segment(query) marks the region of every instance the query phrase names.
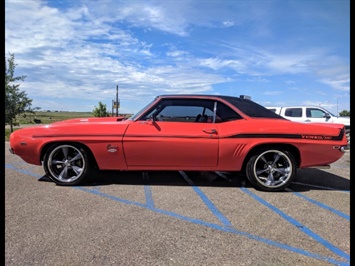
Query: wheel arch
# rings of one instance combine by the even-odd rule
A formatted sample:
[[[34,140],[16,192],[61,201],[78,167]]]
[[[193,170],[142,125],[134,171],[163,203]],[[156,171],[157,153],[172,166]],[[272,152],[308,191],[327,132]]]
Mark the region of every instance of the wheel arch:
[[[249,151],[244,159],[242,167],[242,171],[245,172],[246,168],[246,166],[249,160],[257,150],[264,148],[278,149],[285,150],[291,153],[295,160],[296,164],[296,168],[298,168],[301,162],[301,158],[300,153],[297,147],[293,146],[292,144],[280,143],[263,143],[265,144],[260,144],[255,146],[250,150]]]
[[[95,157],[92,152],[90,148],[86,145],[80,142],[70,141],[56,141],[52,142],[49,142],[44,145],[41,150],[40,157],[40,161],[43,162],[44,158],[45,155],[50,148],[51,147],[54,145],[74,145],[79,147],[83,149],[88,153],[90,161],[93,163],[95,168],[98,168],[98,165],[96,161]]]

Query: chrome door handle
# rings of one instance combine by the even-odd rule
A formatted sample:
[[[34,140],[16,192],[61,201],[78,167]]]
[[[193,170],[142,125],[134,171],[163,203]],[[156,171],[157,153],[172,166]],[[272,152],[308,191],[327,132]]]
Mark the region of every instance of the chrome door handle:
[[[204,132],[208,134],[217,134],[217,130],[215,129],[203,129],[203,133]]]

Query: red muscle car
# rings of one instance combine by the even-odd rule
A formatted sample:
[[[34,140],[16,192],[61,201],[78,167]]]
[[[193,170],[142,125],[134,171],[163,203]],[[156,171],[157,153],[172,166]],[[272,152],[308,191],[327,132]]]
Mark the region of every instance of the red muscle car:
[[[343,124],[309,124],[292,122],[248,99],[229,96],[205,95],[163,95],[157,97],[148,105],[129,119],[123,120],[115,117],[101,118],[73,119],[40,126],[35,126],[18,130],[10,135],[10,151],[19,156],[28,164],[43,165],[46,175],[58,185],[77,185],[86,178],[94,167],[100,170],[143,170],[233,171],[243,172],[255,188],[267,191],[282,191],[293,182],[297,168],[318,167],[327,167],[342,157],[348,144]]]

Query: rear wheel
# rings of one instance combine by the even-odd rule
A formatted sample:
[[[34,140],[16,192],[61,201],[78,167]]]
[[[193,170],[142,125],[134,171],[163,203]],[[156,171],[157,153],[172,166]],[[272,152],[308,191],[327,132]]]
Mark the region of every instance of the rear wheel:
[[[346,135],[348,143],[348,147],[350,148],[350,129],[349,129],[347,130],[346,131]]]
[[[246,174],[249,181],[258,189],[266,191],[279,191],[283,190],[290,185],[295,177],[296,173],[296,165],[295,160],[291,153],[287,151],[280,149],[264,148],[259,150],[251,157],[247,163],[246,168]]]
[[[90,165],[89,161],[89,157],[86,151],[79,146],[74,144],[57,144],[50,147],[44,157],[44,169],[48,177],[58,185],[76,185],[83,181],[87,174]]]

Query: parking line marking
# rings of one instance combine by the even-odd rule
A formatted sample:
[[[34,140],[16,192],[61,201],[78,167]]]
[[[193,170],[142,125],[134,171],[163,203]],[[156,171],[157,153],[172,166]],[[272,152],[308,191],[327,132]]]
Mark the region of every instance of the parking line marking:
[[[350,255],[345,252],[332,244],[318,235],[302,224],[295,219],[290,216],[289,216],[276,207],[266,201],[260,197],[250,191],[249,189],[242,187],[241,190],[255,199],[259,202],[273,211],[278,214],[287,221],[306,234],[325,247],[337,255],[341,257],[347,259],[345,260],[350,261]]]
[[[127,200],[110,195],[106,194],[102,192],[90,189],[83,187],[72,187],[95,195],[96,195],[116,201],[122,203],[144,208],[157,213],[165,215],[188,222],[193,223],[211,228],[216,230],[243,236],[248,238],[259,242],[289,251],[315,259],[325,261],[337,265],[341,265],[348,266],[350,263],[341,261],[328,257],[291,246],[265,238],[251,234],[246,232],[240,231],[231,227],[227,227],[223,225],[214,224],[198,219],[185,216],[180,214],[165,210],[160,209],[153,207],[140,203]]]
[[[153,208],[155,207],[153,198],[152,194],[151,187],[147,185],[145,185],[144,188],[146,200],[147,207],[149,208]]]
[[[318,254],[307,251],[296,247],[290,246],[285,244],[261,237],[245,232],[237,230],[231,227],[227,227],[211,223],[201,220],[185,216],[172,212],[164,210],[158,209],[154,207],[149,206],[149,204],[144,204],[137,202],[127,200],[120,198],[107,194],[95,189],[90,189],[83,187],[77,186],[79,187],[72,187],[72,188],[81,190],[81,191],[100,196],[122,203],[139,207],[143,208],[162,214],[175,218],[207,227],[221,231],[243,236],[253,240],[261,242],[261,243],[273,246],[292,252],[309,257],[315,259],[328,262],[337,265],[342,265],[346,266],[350,265],[349,260],[347,262],[341,261],[328,257]],[[42,176],[16,167],[10,164],[5,164],[5,167],[31,176],[40,179]]]
[[[29,175],[33,177],[38,178],[38,179],[42,177],[43,176],[41,176],[37,174],[35,174],[29,171],[17,168],[17,167],[11,164],[5,164],[5,168],[8,168],[24,174]]]
[[[302,194],[298,192],[296,192],[290,189],[286,189],[286,190],[291,192],[297,196],[302,198],[313,204],[314,204],[319,207],[330,211],[339,216],[349,221],[350,221],[350,216],[339,211],[329,206],[315,200]]]
[[[179,171],[179,172],[188,183],[190,185],[191,185],[194,190],[199,196],[205,204],[210,210],[218,219],[225,227],[231,227],[232,225],[230,221],[224,216],[212,202],[198,187],[196,187],[192,180],[188,177],[186,173],[182,171]]]

